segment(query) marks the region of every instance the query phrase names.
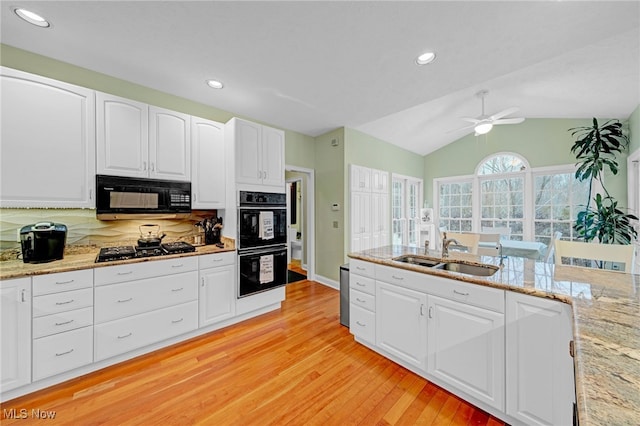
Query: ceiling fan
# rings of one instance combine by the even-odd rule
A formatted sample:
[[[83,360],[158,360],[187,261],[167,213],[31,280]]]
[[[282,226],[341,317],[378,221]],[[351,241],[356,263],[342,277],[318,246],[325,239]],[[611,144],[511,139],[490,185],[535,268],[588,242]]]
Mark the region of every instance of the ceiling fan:
[[[474,128],[476,136],[488,133],[492,129],[494,125],[509,124],[516,124],[521,123],[526,119],[522,117],[512,118],[502,118],[519,110],[517,107],[509,108],[495,114],[489,116],[485,114],[484,98],[488,95],[488,90],[482,90],[474,95],[482,100],[482,114],[476,118],[462,117],[462,119],[473,124],[454,130],[457,131]]]

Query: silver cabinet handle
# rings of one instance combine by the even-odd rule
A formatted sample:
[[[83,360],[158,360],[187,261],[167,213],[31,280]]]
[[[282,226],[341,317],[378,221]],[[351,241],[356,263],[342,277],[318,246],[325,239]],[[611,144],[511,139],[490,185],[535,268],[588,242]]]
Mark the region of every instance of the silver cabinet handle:
[[[63,302],[57,302],[54,304],[59,305],[64,305],[69,304],[75,301],[73,300],[75,299],[71,299],[71,300]]]
[[[71,283],[75,281],[76,280],[72,279],[71,280],[59,282],[57,281],[54,283],[57,285],[62,285]]]
[[[172,292],[177,292],[182,291],[184,287],[180,287],[182,288],[171,289]]]
[[[60,353],[56,353],[55,356],[57,356],[57,357],[72,353],[74,350],[75,349],[71,349],[68,351]]]
[[[119,303],[123,303],[128,302],[133,300],[133,297],[129,297],[131,298],[120,300],[120,299],[116,301]]]
[[[455,294],[463,296],[467,296],[470,294],[468,293],[459,292],[454,289],[453,291],[454,293]]]
[[[424,316],[423,307],[424,309],[424,304],[421,304],[420,307],[420,315],[423,316]]]
[[[398,280],[402,280],[405,278],[401,277],[398,277],[394,275],[392,275],[392,278]]]
[[[120,336],[119,334],[117,337],[118,339],[122,339],[132,336],[132,332],[129,332],[128,334]]]
[[[204,287],[205,285],[205,280],[203,276],[201,279],[202,285],[200,286]]]
[[[224,260],[223,258],[215,258],[214,257],[213,262],[220,262]]]
[[[55,326],[60,326],[72,323],[73,322],[75,321],[72,318],[71,320],[63,322],[58,323],[57,321],[55,324]]]
[[[133,273],[133,272],[134,271],[130,271],[126,272],[119,272],[116,274],[120,276],[129,275]]]
[[[147,169],[147,162],[145,161],[143,161],[143,171],[146,171]]]
[[[193,202],[194,202],[198,201],[196,199],[196,194],[194,193],[193,192],[192,197]]]
[[[431,318],[433,318],[433,307],[429,307],[428,313],[428,317]]]
[[[366,324],[361,323],[360,321],[356,321],[357,324],[362,327],[366,327]]]
[[[26,302],[26,291],[27,290],[23,289],[21,291],[21,300],[22,302]]]
[[[180,318],[179,320],[172,320],[173,325],[174,324],[182,322],[184,318]]]
[[[170,267],[175,268],[180,268],[184,266],[184,264],[179,264],[177,265],[173,265]]]
[[[150,164],[150,169],[152,172],[155,171],[155,164],[156,163],[152,162]]]
[[[366,285],[362,283],[358,282],[356,282],[356,285],[363,287],[367,286]]]
[[[366,303],[366,301],[359,298],[356,298],[356,302],[357,301],[361,303]]]
[[[357,266],[356,269],[359,270],[363,271],[367,269],[362,267]]]

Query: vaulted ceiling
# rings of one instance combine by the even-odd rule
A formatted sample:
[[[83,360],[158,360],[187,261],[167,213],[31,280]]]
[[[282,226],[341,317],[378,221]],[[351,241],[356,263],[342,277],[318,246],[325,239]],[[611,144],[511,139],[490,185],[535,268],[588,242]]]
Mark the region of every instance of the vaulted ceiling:
[[[587,1],[409,1],[257,2],[181,1],[2,1],[0,41],[10,45],[312,136],[344,126],[354,128],[422,155],[426,154],[473,131],[454,131],[467,124],[459,118],[480,116],[481,104],[475,93],[487,88],[486,109],[489,114],[514,106],[521,109],[513,115],[529,118],[627,118],[640,102],[640,1]],[[42,29],[19,20],[11,10],[19,5],[42,15],[52,22],[52,28]],[[417,66],[415,57],[428,49],[438,55],[431,65]],[[225,83],[223,90],[209,89],[204,82],[212,77]]]

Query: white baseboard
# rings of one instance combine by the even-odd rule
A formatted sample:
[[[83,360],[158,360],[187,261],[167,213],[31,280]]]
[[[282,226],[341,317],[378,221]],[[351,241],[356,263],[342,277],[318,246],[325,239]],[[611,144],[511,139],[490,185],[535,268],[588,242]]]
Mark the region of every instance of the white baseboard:
[[[338,290],[340,289],[339,282],[320,275],[315,275],[315,281],[320,283],[331,288]]]

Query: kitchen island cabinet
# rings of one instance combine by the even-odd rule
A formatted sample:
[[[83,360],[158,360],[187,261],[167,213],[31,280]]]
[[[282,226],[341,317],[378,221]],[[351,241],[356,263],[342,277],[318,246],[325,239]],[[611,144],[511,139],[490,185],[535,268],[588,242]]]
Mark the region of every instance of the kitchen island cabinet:
[[[1,123],[2,155],[0,159],[0,207],[95,208],[95,110],[94,91],[59,81],[0,66],[0,84],[2,88]]]
[[[11,390],[30,383],[31,377],[31,278],[19,278],[0,281],[0,335],[2,339],[0,347],[0,388],[3,392]]]

